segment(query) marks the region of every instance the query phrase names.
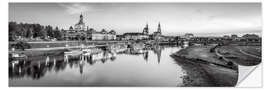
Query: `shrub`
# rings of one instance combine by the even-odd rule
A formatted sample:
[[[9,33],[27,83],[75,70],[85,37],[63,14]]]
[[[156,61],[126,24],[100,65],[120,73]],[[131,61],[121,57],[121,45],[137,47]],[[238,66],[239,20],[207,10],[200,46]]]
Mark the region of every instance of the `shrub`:
[[[227,63],[227,65],[232,66],[234,63],[230,61]]]
[[[222,60],[223,58],[224,57],[219,57],[219,60]]]
[[[11,47],[14,47],[15,49],[19,49],[23,50],[31,48],[30,44],[26,42],[20,41],[21,42],[17,42],[17,43],[12,45]]]

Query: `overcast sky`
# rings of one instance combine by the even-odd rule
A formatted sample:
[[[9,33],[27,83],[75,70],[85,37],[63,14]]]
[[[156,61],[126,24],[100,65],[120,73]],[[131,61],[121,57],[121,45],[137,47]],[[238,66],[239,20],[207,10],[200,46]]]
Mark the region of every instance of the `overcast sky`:
[[[163,34],[176,35],[186,33],[193,33],[203,35],[214,35],[226,33],[260,33],[262,28],[261,13],[261,3],[9,3],[9,21],[13,21],[27,23],[38,23],[43,25],[47,25],[58,26],[59,28],[68,29],[69,26],[72,26],[79,21],[79,16],[82,12],[86,25],[97,30],[105,29],[108,30],[112,29],[116,30],[119,35],[125,32],[141,32],[147,22],[149,24],[150,32],[151,33],[157,30],[158,21],[159,23],[160,21]]]

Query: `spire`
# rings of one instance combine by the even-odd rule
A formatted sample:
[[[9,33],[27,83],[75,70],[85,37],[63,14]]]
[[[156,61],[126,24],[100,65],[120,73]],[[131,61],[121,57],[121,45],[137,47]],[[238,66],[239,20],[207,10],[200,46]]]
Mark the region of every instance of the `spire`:
[[[157,32],[161,34],[161,28],[160,23],[159,21]]]
[[[79,24],[83,24],[83,17],[82,12],[80,16]]]
[[[84,17],[83,16],[82,13],[81,11],[80,18]]]

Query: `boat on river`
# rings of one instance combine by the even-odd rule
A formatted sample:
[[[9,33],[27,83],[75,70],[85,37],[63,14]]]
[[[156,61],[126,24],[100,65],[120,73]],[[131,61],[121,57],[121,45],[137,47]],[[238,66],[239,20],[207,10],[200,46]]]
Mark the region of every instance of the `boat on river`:
[[[73,51],[64,52],[65,55],[76,56],[80,55],[84,52],[80,50],[71,50]]]
[[[11,60],[24,60],[28,58],[27,55],[26,55],[22,53],[11,53],[10,56]]]

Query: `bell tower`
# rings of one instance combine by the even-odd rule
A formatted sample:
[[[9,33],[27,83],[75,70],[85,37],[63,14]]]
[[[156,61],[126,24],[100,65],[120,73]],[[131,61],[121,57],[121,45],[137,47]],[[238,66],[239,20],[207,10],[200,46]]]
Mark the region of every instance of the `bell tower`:
[[[159,21],[157,32],[158,33],[161,35],[161,26]]]

